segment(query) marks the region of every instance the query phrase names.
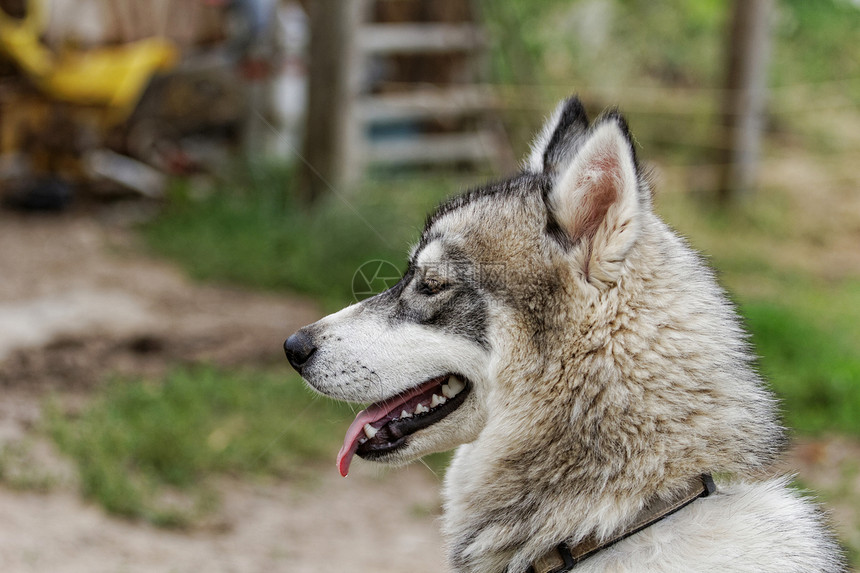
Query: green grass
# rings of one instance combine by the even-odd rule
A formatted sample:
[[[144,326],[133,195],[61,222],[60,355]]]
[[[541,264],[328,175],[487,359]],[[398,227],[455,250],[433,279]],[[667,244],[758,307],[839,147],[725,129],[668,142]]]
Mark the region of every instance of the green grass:
[[[365,261],[384,260],[403,270],[409,245],[417,239],[423,224],[423,215],[443,198],[461,189],[466,183],[449,179],[414,179],[392,178],[367,183],[353,192],[331,193],[310,208],[297,204],[291,199],[291,172],[274,166],[251,166],[238,180],[219,183],[206,197],[194,199],[186,182],[176,181],[166,211],[142,231],[151,249],[179,262],[197,279],[239,284],[267,290],[289,290],[311,294],[333,309],[353,300],[351,285],[356,270]]]
[[[212,476],[250,474],[301,477],[311,464],[327,460],[333,463],[350,409],[346,406],[312,395],[296,374],[252,371],[223,371],[206,367],[177,369],[161,381],[116,379],[79,414],[67,415],[55,404],[47,409],[48,429],[62,451],[71,456],[78,465],[83,493],[116,514],[148,520],[163,526],[184,526],[208,514],[217,503],[216,491],[210,487]]]
[[[782,398],[784,415],[790,428],[801,434],[820,434],[824,432],[839,432],[860,436],[860,357],[853,346],[847,344],[844,336],[837,330],[828,329],[817,325],[804,314],[810,310],[804,308],[798,309],[787,305],[768,301],[754,301],[742,304],[742,311],[753,334],[753,342],[760,357],[760,368]]]
[[[58,482],[58,477],[44,467],[34,455],[34,445],[32,439],[26,438],[0,444],[0,482],[13,489],[20,490],[45,492],[50,490]]]

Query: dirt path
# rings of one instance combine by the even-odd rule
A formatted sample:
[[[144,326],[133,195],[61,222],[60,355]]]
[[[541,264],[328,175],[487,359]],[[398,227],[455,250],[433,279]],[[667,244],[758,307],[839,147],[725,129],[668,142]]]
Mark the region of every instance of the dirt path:
[[[0,389],[0,443],[23,438],[39,420],[41,401],[48,390],[85,393],[110,372],[157,374],[176,361],[205,360],[227,365],[283,361],[281,341],[292,331],[320,316],[311,301],[192,284],[173,266],[143,257],[133,243],[134,235],[123,228],[99,223],[91,216],[22,217],[0,212]],[[379,477],[368,467],[357,467],[346,480],[339,477],[333,466],[320,469],[316,484],[222,482],[223,508],[220,525],[188,533],[177,533],[111,517],[76,494],[73,477],[46,493],[22,492],[0,485],[0,571],[68,573],[127,572],[154,573],[205,571],[226,573],[352,571],[443,571],[443,553],[435,517],[438,512],[438,480],[421,465]],[[35,448],[40,459],[64,476],[74,474],[45,442]]]
[[[438,505],[434,486],[423,467],[415,467],[379,478],[359,470],[344,480],[332,469],[322,473],[316,487],[297,487],[286,484],[261,486],[238,483],[222,483],[224,513],[230,516],[230,525],[223,531],[203,531],[181,534],[107,517],[102,511],[67,490],[46,494],[0,491],[0,563],[4,572],[73,573],[147,573],[170,572],[246,573],[320,573],[326,571],[363,572],[435,572],[444,571],[441,546],[433,513]]]
[[[20,350],[50,348],[70,361],[69,346],[87,367],[99,365],[113,371],[138,356],[143,358],[128,366],[137,369],[150,362],[157,366],[171,359],[207,359],[223,364],[282,359],[281,340],[292,330],[315,319],[320,313],[310,301],[270,296],[190,283],[174,266],[142,257],[132,243],[134,235],[122,228],[101,225],[85,215],[59,218],[19,218],[0,212],[0,325],[0,359],[22,362]],[[88,370],[78,382],[85,385],[92,374]],[[17,382],[7,379],[2,382],[20,386],[20,371]]]

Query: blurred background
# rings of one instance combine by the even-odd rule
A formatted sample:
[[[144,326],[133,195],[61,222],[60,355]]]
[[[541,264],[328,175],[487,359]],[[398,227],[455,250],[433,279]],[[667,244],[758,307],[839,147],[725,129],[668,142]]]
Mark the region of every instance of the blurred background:
[[[815,490],[827,507],[855,568],[860,562],[860,2],[856,0],[507,0],[0,0],[0,487],[0,569],[11,572],[186,571],[444,571],[438,490],[448,457],[432,456],[422,465],[387,471],[360,464],[346,480],[338,477],[333,462],[353,410],[312,395],[282,359],[281,341],[303,324],[389,285],[431,207],[449,195],[516,171],[532,136],[560,99],[577,92],[592,116],[616,105],[628,117],[642,164],[652,173],[658,212],[708,257],[743,314],[763,372],[780,398],[793,441],[782,470],[796,474],[797,487]]]

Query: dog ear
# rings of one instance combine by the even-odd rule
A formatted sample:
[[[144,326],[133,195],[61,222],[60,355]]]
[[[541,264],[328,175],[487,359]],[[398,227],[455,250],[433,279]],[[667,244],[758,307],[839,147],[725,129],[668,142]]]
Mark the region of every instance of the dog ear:
[[[574,96],[561,102],[550,116],[533,142],[530,153],[524,162],[523,170],[533,173],[545,173],[553,177],[557,176],[559,168],[565,164],[572,158],[588,130],[589,121],[585,109],[578,97]]]
[[[618,113],[610,113],[597,121],[581,144],[578,152],[555,180],[547,198],[551,219],[574,246],[573,252],[585,276],[592,283],[614,284],[625,257],[638,236],[643,206],[647,200],[641,192],[634,148],[625,120]]]

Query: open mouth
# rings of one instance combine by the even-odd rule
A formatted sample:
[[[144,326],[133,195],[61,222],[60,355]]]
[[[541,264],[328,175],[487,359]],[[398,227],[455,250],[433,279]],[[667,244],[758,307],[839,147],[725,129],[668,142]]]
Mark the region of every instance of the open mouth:
[[[427,381],[405,392],[372,405],[358,414],[347,431],[343,445],[337,457],[337,464],[341,475],[346,476],[354,453],[365,459],[383,456],[404,445],[409,435],[438,422],[462,405],[471,387],[465,378],[452,374],[447,374]]]

